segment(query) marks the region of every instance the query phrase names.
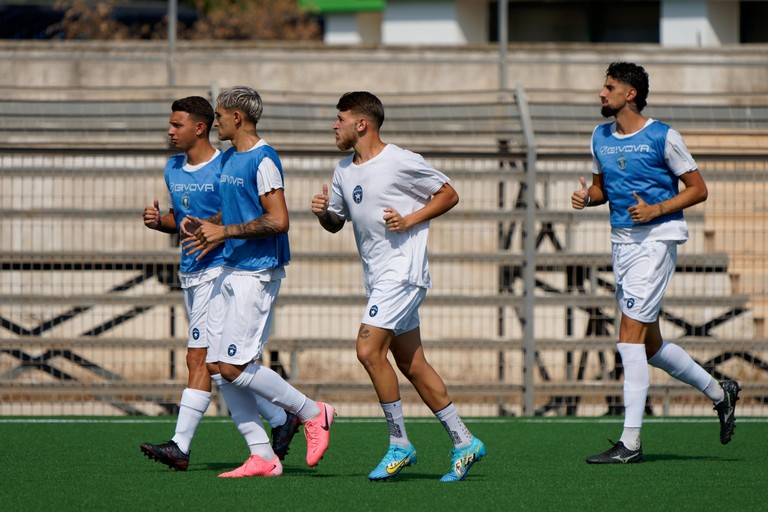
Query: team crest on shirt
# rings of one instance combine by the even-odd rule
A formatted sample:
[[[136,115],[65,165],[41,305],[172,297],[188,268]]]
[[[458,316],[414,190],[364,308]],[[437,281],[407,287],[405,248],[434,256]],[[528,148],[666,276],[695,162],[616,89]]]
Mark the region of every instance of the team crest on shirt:
[[[370,308],[369,312],[369,316],[371,317],[375,317],[377,315],[378,311],[378,307],[375,305],[374,305]]]
[[[199,329],[197,328],[193,328],[192,332],[192,336],[194,340],[198,340],[200,335]]]
[[[626,169],[626,161],[623,155],[619,155],[618,160],[618,165],[619,169],[623,171],[624,170]]]
[[[358,185],[354,188],[353,193],[353,199],[356,204],[360,204],[362,202],[363,198],[363,191],[361,186]]]
[[[237,350],[237,348],[235,344],[230,344],[228,348],[227,352],[230,357],[232,357],[236,354]]]
[[[190,198],[189,193],[185,192],[182,197],[181,202],[184,209],[188,209],[190,205]]]

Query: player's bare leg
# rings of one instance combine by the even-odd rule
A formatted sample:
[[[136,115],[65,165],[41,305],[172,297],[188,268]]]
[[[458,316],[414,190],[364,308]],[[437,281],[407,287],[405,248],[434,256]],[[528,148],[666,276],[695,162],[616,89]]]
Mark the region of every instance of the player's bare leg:
[[[390,347],[398,368],[412,384],[426,405],[431,409],[448,433],[454,445],[451,463],[451,470],[440,479],[444,482],[453,482],[463,480],[474,463],[482,459],[487,454],[484,444],[470,433],[464,424],[449,396],[444,382],[437,372],[426,359],[420,336],[420,329],[417,327],[409,331],[395,336]]]
[[[188,378],[188,388],[211,392],[212,386],[210,375],[205,362],[207,353],[207,349],[203,348],[189,348],[187,352],[186,361],[189,373]]]
[[[182,394],[174,438],[167,442],[159,445],[144,442],[140,447],[141,451],[150,459],[163,463],[173,469],[183,471],[188,468],[189,460],[190,444],[211,400],[211,378],[205,363],[207,348],[188,348],[186,359],[189,374],[187,387]]]
[[[392,331],[368,325],[363,323],[359,330],[357,340],[357,357],[367,372],[372,382],[387,422],[390,435],[390,442],[388,450],[380,462],[370,473],[368,477],[373,481],[389,480],[395,477],[406,467],[417,462],[416,450],[408,439],[403,418],[402,405],[400,398],[397,376],[387,357],[394,335]]]
[[[380,403],[389,403],[400,400],[399,388],[396,374],[387,357],[394,335],[392,331],[375,327],[365,324],[361,324],[358,334],[356,344],[357,357],[370,377]]]
[[[426,359],[420,336],[420,331],[418,327],[410,331],[396,336],[391,344],[391,350],[400,371],[412,384],[426,405],[434,412],[441,410],[452,403],[443,380]]]

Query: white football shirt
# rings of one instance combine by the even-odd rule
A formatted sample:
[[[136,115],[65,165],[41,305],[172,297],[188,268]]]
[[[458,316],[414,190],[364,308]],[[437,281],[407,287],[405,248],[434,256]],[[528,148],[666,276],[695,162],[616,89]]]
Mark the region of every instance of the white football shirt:
[[[392,208],[404,217],[426,205],[432,197],[449,179],[426,162],[422,156],[389,143],[376,157],[359,165],[353,164],[353,154],[340,161],[334,172],[328,208],[342,219],[351,221],[359,253],[362,261],[366,294],[369,295],[374,284],[382,281],[401,282],[427,288],[432,287],[428,270],[427,245],[429,222],[423,222],[402,233],[390,232],[384,223],[385,208]]]

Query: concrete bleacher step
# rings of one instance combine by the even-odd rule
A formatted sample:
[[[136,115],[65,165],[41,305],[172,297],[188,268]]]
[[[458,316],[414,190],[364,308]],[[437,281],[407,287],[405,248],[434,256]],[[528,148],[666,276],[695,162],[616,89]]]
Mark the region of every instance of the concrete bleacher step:
[[[46,103],[0,100],[0,188],[3,192],[0,231],[8,242],[0,254],[4,279],[0,285],[0,315],[22,334],[2,333],[0,346],[21,358],[53,357],[52,364],[82,379],[81,391],[117,404],[118,411],[143,410],[136,402],[175,402],[183,385],[186,320],[175,274],[179,254],[170,237],[148,231],[141,222],[141,210],[155,198],[166,201],[162,172],[168,154],[166,130],[169,98],[153,96],[121,102],[118,96]],[[471,100],[400,98],[386,111],[385,140],[425,154],[428,161],[448,175],[461,196],[460,206],[431,224],[430,267],[435,284],[421,310],[422,333],[432,361],[451,385],[452,397],[498,409],[500,402],[518,403],[522,393],[524,298],[521,279],[523,209],[514,209],[525,179],[526,149],[516,104],[479,97]],[[538,402],[550,394],[588,399],[621,393],[619,381],[605,382],[608,371],[594,354],[614,355],[617,308],[613,296],[607,207],[573,212],[569,199],[581,175],[590,176],[589,133],[600,120],[596,104],[568,105],[556,100],[532,106],[533,130],[537,147],[537,234],[545,235],[536,258],[536,345],[542,366],[536,374]],[[309,211],[310,198],[330,181],[334,166],[345,154],[336,150],[330,128],[336,114],[333,104],[315,99],[270,99],[259,132],[282,153],[291,223],[292,263],[280,294],[268,350],[288,369],[294,383],[319,396],[332,396],[345,403],[375,402],[368,378],[355,358],[354,341],[366,304],[351,226],[334,236],[323,231]],[[759,258],[765,251],[744,224],[765,223],[764,193],[753,183],[764,178],[765,164],[749,155],[765,141],[763,128],[748,125],[748,111],[700,107],[654,111],[654,115],[674,123],[693,149],[722,155],[699,161],[711,192],[707,203],[686,213],[692,240],[681,246],[677,272],[662,309],[661,326],[666,337],[684,337],[685,346],[699,359],[717,361],[738,353],[760,357],[768,351],[764,341],[765,278]],[[0,385],[17,393],[74,400],[79,389],[46,376],[27,388],[13,380],[27,368],[5,351],[0,360],[13,369],[0,376]],[[753,378],[758,367],[733,362],[711,363],[719,371]],[[665,381],[655,381],[651,396],[691,396]],[[73,357],[48,350],[68,347],[94,365],[73,363]],[[576,359],[586,353],[585,380],[575,379]],[[760,382],[744,396],[759,396]],[[121,377],[104,384],[108,372]],[[712,119],[713,129],[698,122]]]

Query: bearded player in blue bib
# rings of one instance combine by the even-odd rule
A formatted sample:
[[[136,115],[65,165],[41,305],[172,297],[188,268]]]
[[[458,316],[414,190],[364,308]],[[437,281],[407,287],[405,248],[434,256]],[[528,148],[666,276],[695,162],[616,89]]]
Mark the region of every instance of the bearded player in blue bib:
[[[717,383],[680,345],[662,340],[658,318],[663,296],[676,268],[677,247],[689,238],[682,210],[707,200],[708,190],[696,164],[678,132],[667,125],[641,115],[649,93],[649,78],[644,68],[633,63],[617,62],[609,65],[600,95],[603,117],[614,117],[615,121],[597,126],[592,135],[593,176],[591,186],[587,187],[585,178],[581,176],[581,187],[571,195],[572,205],[576,210],[608,203],[610,212],[613,269],[615,281],[615,295],[622,314],[617,347],[621,356],[624,372],[623,386],[625,411],[624,427],[621,439],[605,452],[586,458],[589,464],[639,463],[643,461],[640,433],[650,380],[649,364],[702,391],[713,403],[720,419],[720,442],[725,445],[731,441],[735,424],[735,407],[740,389],[738,382],[728,380]],[[679,181],[685,185],[682,191],[678,188]]]

